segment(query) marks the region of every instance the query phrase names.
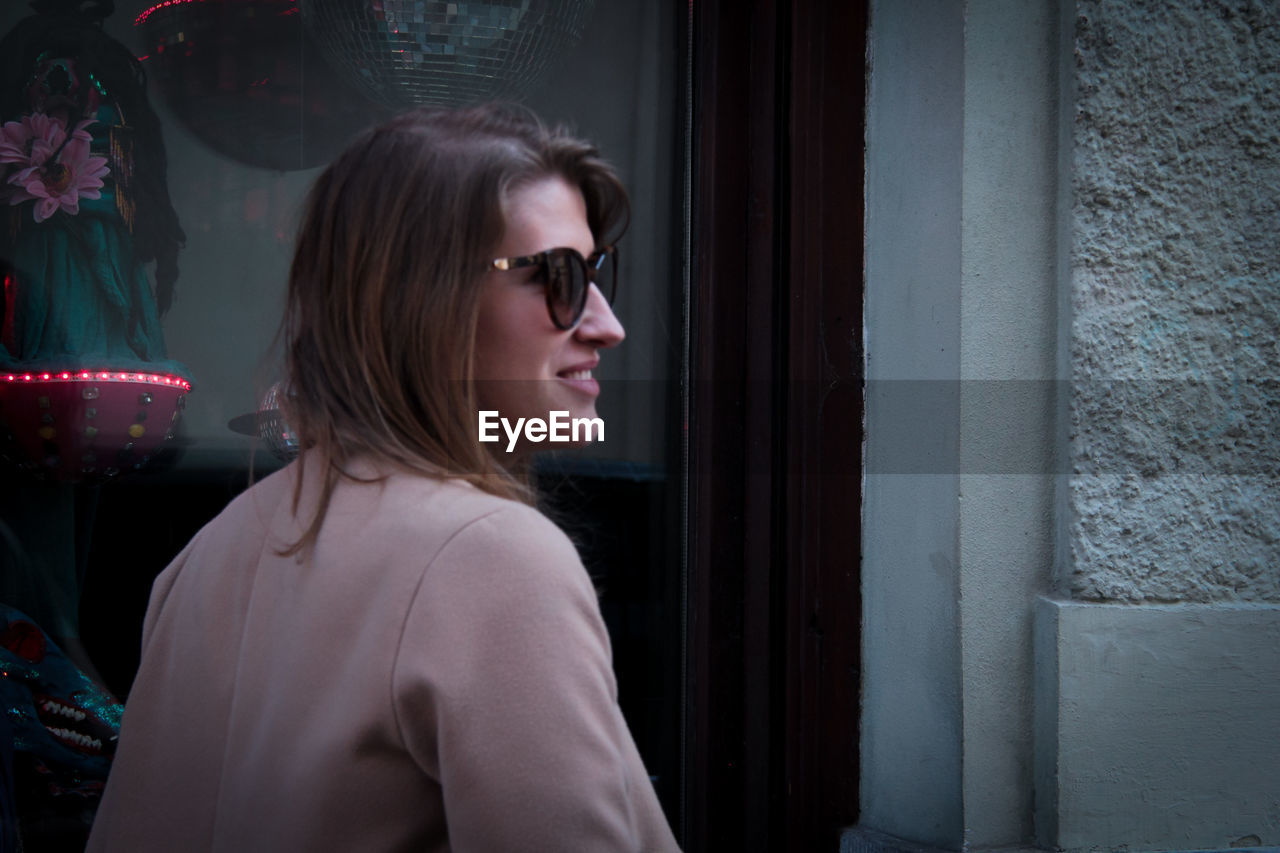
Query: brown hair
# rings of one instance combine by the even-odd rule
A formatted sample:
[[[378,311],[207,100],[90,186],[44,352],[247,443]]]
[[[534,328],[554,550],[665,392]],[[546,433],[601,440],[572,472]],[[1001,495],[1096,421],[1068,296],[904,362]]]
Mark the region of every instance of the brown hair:
[[[325,478],[317,511],[302,538],[284,553],[296,553],[315,542],[338,477],[349,477],[344,464],[357,455],[430,476],[460,478],[490,493],[532,504],[527,472],[503,468],[477,441],[474,430],[477,405],[473,365],[479,282],[504,232],[503,202],[515,188],[547,176],[560,175],[583,192],[589,226],[598,244],[618,238],[630,215],[624,188],[594,146],[558,128],[549,129],[529,110],[511,105],[487,105],[458,110],[424,108],[407,112],[365,133],[319,176],[308,197],[290,273],[282,333],[289,395],[285,413],[303,448],[292,504],[297,511],[304,472],[317,465]]]

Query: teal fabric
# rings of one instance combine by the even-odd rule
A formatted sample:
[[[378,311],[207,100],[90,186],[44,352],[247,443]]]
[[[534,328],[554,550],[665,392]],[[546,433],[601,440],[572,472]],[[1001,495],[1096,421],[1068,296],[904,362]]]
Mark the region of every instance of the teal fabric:
[[[33,201],[17,206],[18,226],[5,254],[17,273],[13,351],[0,342],[0,369],[46,370],[51,371],[93,368],[172,373],[191,379],[190,373],[183,364],[168,359],[156,301],[145,267],[134,260],[133,241],[123,218],[117,212],[113,177],[108,174],[99,199],[80,199],[78,215],[59,211],[43,223],[36,223],[32,214]],[[95,152],[106,150],[109,127],[116,119],[115,109],[105,103],[98,111],[98,121],[89,127]]]
[[[0,361],[13,368],[59,370],[84,366],[190,374],[182,364],[168,359],[156,304],[144,267],[133,262],[131,238],[115,210],[114,194],[105,189],[100,200],[81,200],[79,215],[73,216],[60,212],[44,222],[23,221],[10,260],[17,272],[14,326],[15,353],[0,345]],[[31,215],[25,204],[22,209],[23,218]]]

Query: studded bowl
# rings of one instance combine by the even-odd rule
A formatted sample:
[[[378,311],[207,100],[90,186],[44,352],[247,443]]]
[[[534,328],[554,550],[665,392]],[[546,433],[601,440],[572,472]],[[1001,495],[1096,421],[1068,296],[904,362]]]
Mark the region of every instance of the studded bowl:
[[[84,370],[75,372],[0,373],[0,455],[11,464],[43,478],[64,482],[100,482],[124,472],[143,468],[167,439],[171,438],[192,384],[180,376],[150,373]]]
[[[489,2],[441,2],[437,0],[302,0],[303,25],[328,59],[372,99],[391,107],[422,105],[454,106],[498,98],[516,99],[537,84],[554,61],[579,39],[595,0],[493,0]]]

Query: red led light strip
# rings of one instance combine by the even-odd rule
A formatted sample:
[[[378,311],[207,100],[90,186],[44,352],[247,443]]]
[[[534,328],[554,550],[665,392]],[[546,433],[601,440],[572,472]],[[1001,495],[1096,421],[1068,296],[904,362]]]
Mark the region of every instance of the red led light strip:
[[[134,22],[134,27],[142,24],[150,15],[159,10],[168,7],[189,4],[193,2],[205,2],[208,0],[164,0],[164,2],[158,3],[140,13]],[[289,0],[289,2],[296,3],[298,0]]]
[[[130,372],[88,371],[63,371],[61,372],[21,373],[10,373],[0,374],[0,378],[9,383],[64,381],[77,381],[142,382],[179,388],[185,391],[191,391],[191,383],[181,377],[169,375]]]

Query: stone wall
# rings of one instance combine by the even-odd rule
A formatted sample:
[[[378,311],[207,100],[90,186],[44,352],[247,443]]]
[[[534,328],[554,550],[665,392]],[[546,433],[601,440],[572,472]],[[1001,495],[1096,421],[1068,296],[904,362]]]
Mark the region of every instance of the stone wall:
[[[1280,468],[1280,162],[1280,4],[1240,0],[1080,0],[1075,5],[1071,260],[1071,563],[1061,591],[1084,601],[1280,602],[1280,491],[1274,487]]]

